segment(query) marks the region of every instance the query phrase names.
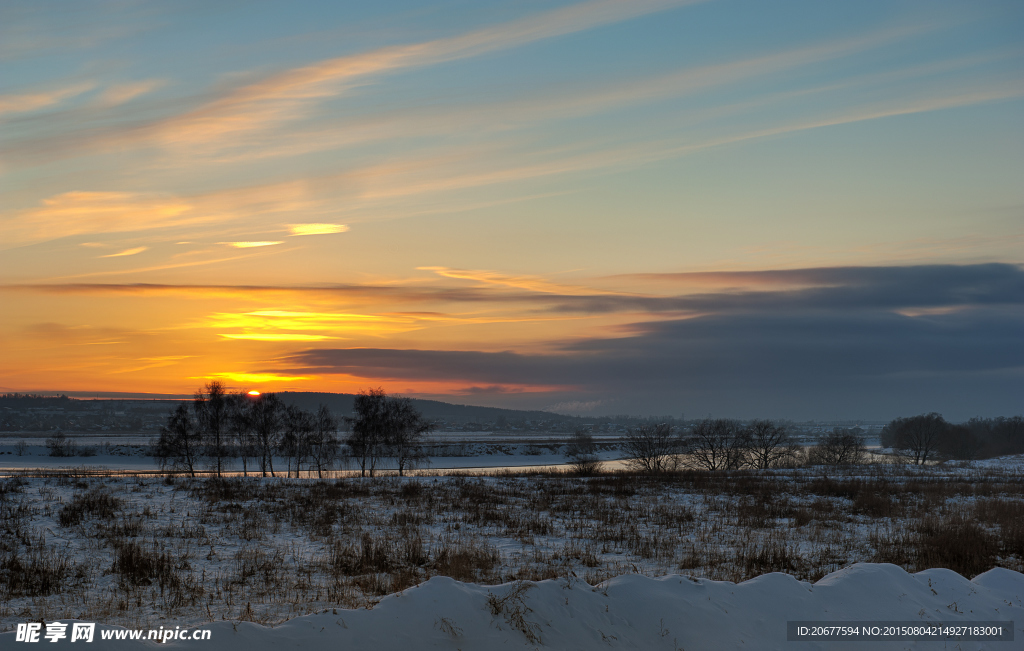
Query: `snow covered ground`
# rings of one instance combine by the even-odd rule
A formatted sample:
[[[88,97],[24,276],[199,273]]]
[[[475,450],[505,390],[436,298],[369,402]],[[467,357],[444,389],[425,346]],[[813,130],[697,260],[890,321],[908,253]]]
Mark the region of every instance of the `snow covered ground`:
[[[555,580],[490,587],[463,583],[442,576],[385,598],[371,610],[334,609],[320,614],[299,617],[272,628],[246,622],[216,622],[200,627],[210,630],[210,641],[170,640],[164,648],[216,648],[225,651],[270,651],[278,649],[373,649],[377,651],[406,651],[412,649],[490,650],[495,648],[700,650],[723,649],[771,650],[776,649],[824,650],[987,649],[1010,651],[1024,645],[1024,574],[996,568],[969,581],[949,570],[933,569],[912,575],[893,565],[858,563],[810,584],[776,572],[738,584],[671,575],[657,578],[634,575],[619,576],[593,587],[579,580]],[[862,642],[786,640],[788,621],[902,622],[961,625],[994,620],[1013,628],[1014,641],[886,641]],[[90,649],[156,648],[154,642],[102,641],[99,631]],[[0,634],[0,648],[18,648],[14,632]],[[518,587],[522,593],[500,602]]]
[[[257,651],[280,648],[479,649],[491,648],[796,649],[1024,649],[1024,576],[1007,568],[1024,569],[1024,484],[1019,457],[926,468],[889,466],[645,477],[633,475],[378,478],[374,480],[240,479],[217,483],[199,479],[53,477],[0,480],[0,631],[0,649],[17,648],[13,630],[19,622],[81,620],[143,628],[208,627],[218,648]],[[787,620],[1016,621],[1016,642],[786,642]],[[512,579],[529,588],[520,601],[494,614],[488,602],[509,592]],[[19,572],[33,581],[51,580],[51,587],[40,591],[12,580]],[[927,569],[911,575],[886,560],[912,570],[957,566],[972,582],[949,570]],[[176,649],[211,643],[171,640]],[[111,648],[132,648],[133,642],[107,641]]]

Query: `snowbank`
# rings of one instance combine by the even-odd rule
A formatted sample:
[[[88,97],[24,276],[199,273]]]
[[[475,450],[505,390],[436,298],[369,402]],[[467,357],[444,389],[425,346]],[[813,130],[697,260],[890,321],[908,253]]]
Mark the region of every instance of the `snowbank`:
[[[697,579],[674,575],[655,579],[638,575],[619,576],[595,588],[582,582],[544,581],[526,591],[520,603],[510,599],[496,616],[488,596],[504,597],[513,586],[486,587],[439,577],[404,592],[387,597],[371,610],[342,610],[297,618],[272,628],[249,623],[215,622],[204,627],[212,630],[211,641],[170,641],[163,648],[215,648],[219,651],[268,651],[278,649],[372,649],[379,651],[422,649],[480,650],[500,648],[709,650],[714,649],[872,649],[1015,649],[1024,647],[1024,574],[996,568],[969,581],[950,570],[932,569],[913,575],[889,564],[856,564],[811,584],[776,572],[739,584]],[[787,620],[874,620],[961,623],[989,620],[1014,621],[1016,641],[1010,642],[786,642]],[[156,648],[155,643],[100,640],[99,631],[89,649]],[[12,633],[0,634],[0,648],[19,648]],[[527,637],[536,634],[540,641],[531,643]],[[517,606],[523,619],[514,617]]]

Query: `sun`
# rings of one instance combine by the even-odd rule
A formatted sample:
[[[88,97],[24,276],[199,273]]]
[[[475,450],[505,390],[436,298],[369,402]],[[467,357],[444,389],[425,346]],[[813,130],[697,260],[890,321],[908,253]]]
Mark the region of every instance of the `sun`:
[[[248,395],[253,397],[257,397],[261,395],[261,392],[257,390],[249,390]]]

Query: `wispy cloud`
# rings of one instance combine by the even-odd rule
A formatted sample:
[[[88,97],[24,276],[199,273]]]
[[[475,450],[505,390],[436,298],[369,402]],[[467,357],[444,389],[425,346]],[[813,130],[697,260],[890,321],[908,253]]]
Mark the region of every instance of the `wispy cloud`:
[[[15,244],[85,234],[118,232],[175,226],[200,221],[204,217],[196,215],[193,205],[179,199],[165,195],[124,192],[73,191],[59,194],[43,200],[41,206],[23,211],[0,222],[0,230],[6,243]]]
[[[321,335],[296,333],[222,333],[218,335],[224,339],[272,342],[301,341],[319,341],[336,338],[325,335]]]
[[[1024,96],[1024,82],[1018,81],[1003,81],[960,92],[937,89],[924,95],[864,104],[845,111],[831,111],[830,115],[747,130],[696,140],[690,135],[673,140],[662,138],[620,146],[608,146],[601,143],[581,143],[574,148],[578,151],[533,151],[524,162],[523,155],[503,156],[496,150],[486,157],[473,157],[456,162],[450,152],[432,160],[425,158],[419,161],[408,159],[402,163],[368,167],[357,173],[365,188],[359,195],[361,199],[381,201],[427,194],[433,194],[585,172],[598,172],[631,168],[713,149],[805,131],[899,116],[977,105]]]
[[[236,248],[253,248],[271,246],[282,244],[282,241],[237,241],[233,242],[223,242],[222,244]]]
[[[120,257],[136,255],[145,251],[150,247],[142,246],[124,250],[119,252],[105,255],[98,257],[105,258]]]
[[[289,225],[290,235],[295,236],[315,235],[341,233],[350,230],[347,225],[327,223],[312,223],[308,224],[293,224]]]
[[[78,96],[95,88],[96,84],[92,82],[80,82],[65,87],[45,90],[38,90],[20,94],[0,95],[0,117],[7,114],[24,113],[38,110],[59,104],[68,99]]]
[[[352,83],[371,75],[467,58],[596,27],[675,7],[698,3],[706,0],[592,0],[456,36],[407,45],[387,47],[360,54],[324,60],[314,64],[289,70],[234,90],[203,107],[164,122],[157,129],[166,145],[208,144],[220,138],[266,127],[303,116],[310,105],[341,93]]]
[[[317,195],[306,181],[289,181],[249,187],[239,187],[182,197],[161,193],[120,192],[112,191],[75,191],[58,194],[42,200],[40,206],[4,215],[0,220],[0,249],[32,242],[44,241],[76,235],[143,231],[183,226],[194,226],[235,221],[262,224],[270,228],[269,221],[282,214],[292,214],[318,208],[327,197]]]
[[[109,86],[99,95],[98,102],[100,105],[108,107],[117,106],[125,103],[158,89],[167,84],[166,80],[158,79],[150,79],[134,82],[116,84]]]
[[[452,269],[445,267],[417,267],[418,270],[431,271],[444,278],[473,281],[487,285],[498,285],[536,292],[554,294],[575,294],[579,295],[612,294],[619,293],[581,286],[555,283],[542,277],[533,275],[511,275],[489,270],[468,270]]]

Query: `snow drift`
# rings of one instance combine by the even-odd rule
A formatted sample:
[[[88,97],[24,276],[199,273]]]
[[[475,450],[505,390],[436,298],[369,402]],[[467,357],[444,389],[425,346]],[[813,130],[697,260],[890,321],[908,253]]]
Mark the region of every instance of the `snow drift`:
[[[674,575],[657,578],[625,574],[593,588],[580,580],[550,580],[535,584],[483,586],[440,577],[384,599],[371,610],[339,610],[297,618],[271,628],[247,622],[217,622],[200,627],[212,630],[211,641],[170,641],[161,648],[215,648],[219,651],[267,651],[279,649],[371,649],[382,651],[421,649],[481,650],[499,648],[708,650],[713,649],[886,649],[1009,649],[1024,647],[1024,574],[997,567],[969,581],[951,570],[931,569],[912,575],[894,565],[858,563],[811,584],[777,572],[737,584]],[[811,642],[786,642],[788,620],[837,621],[874,620],[959,623],[1014,620],[1015,642]],[[90,649],[157,648],[155,642],[102,641],[98,630]],[[19,648],[13,632],[0,634],[0,648]]]

